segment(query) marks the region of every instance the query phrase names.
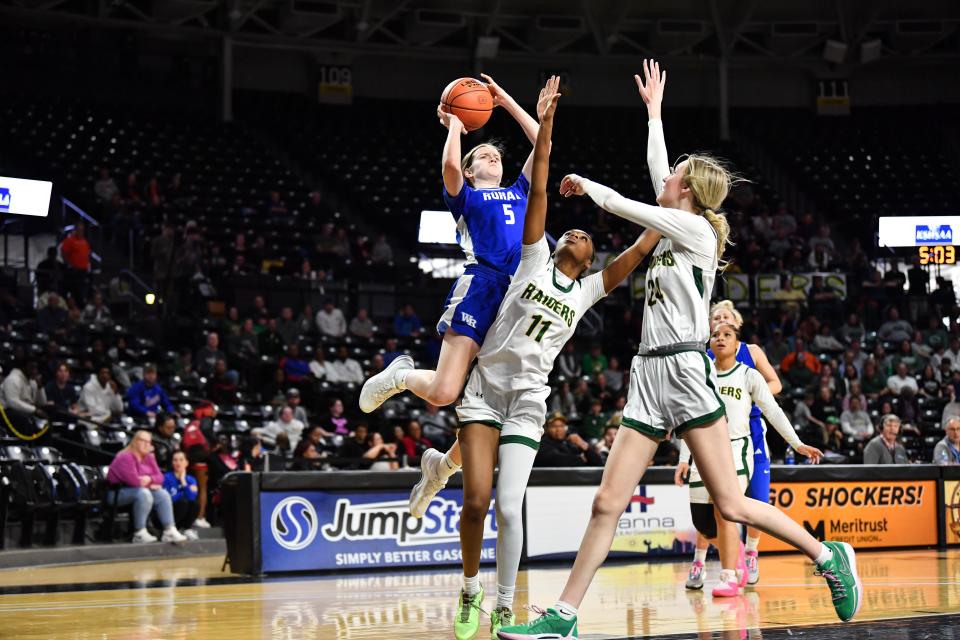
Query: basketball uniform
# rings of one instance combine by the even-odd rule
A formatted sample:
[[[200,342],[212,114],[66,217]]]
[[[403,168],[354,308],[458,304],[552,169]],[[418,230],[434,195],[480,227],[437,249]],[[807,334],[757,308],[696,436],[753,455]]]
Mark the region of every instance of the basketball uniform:
[[[444,304],[444,310],[436,329],[442,336],[449,327],[482,345],[519,262],[529,186],[527,178],[521,174],[515,183],[509,187],[476,189],[465,182],[459,194],[452,196],[444,189],[442,198],[457,222],[457,240],[465,254],[467,263],[463,273],[453,284]]]
[[[477,357],[477,364],[470,376],[457,412],[460,424],[482,423],[500,430],[500,443],[521,443],[538,450],[546,414],[546,400],[550,392],[547,381],[557,355],[572,336],[582,315],[605,295],[602,271],[577,280],[570,280],[556,269],[546,239],[542,238],[536,244],[523,246],[521,262],[501,304],[494,323]]]
[[[770,461],[766,439],[766,426],[762,419],[762,412],[754,403],[750,415],[750,440],[753,458],[753,472],[750,477],[750,483],[747,495],[751,498],[765,502],[769,502],[770,488]],[[754,360],[746,343],[740,342],[736,358],[740,362],[752,368],[757,369]],[[708,349],[707,354],[713,359],[713,353]]]
[[[801,445],[801,441],[784,413],[775,400],[762,376],[756,369],[737,361],[734,367],[726,371],[717,371],[718,389],[726,410],[728,428],[735,467],[742,491],[746,494],[754,469],[751,441],[751,414],[755,405],[760,407],[767,418],[794,449]],[[711,501],[694,462],[690,474],[691,502],[705,504]],[[681,461],[689,461],[690,453],[685,443],[681,443]]]

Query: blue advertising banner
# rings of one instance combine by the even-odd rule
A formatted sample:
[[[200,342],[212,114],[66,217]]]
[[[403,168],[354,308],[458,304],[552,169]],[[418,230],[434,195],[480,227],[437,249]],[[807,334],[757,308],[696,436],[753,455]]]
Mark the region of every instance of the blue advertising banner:
[[[448,489],[440,492],[431,503],[422,519],[414,518],[408,511],[408,492],[262,492],[260,513],[263,572],[322,570],[346,568],[403,566],[456,565],[460,563],[459,522],[463,504],[462,489]],[[495,563],[496,520],[492,501],[485,522],[481,562]]]

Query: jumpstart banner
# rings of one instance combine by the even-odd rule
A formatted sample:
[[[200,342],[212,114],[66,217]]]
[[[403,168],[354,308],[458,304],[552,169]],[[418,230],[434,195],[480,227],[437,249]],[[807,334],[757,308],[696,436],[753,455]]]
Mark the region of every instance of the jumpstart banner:
[[[409,492],[334,492],[314,491],[292,492],[262,492],[260,519],[263,572],[321,570],[368,567],[454,565],[460,563],[459,522],[463,504],[462,489],[448,489],[440,492],[430,505],[422,519],[414,518],[408,511]],[[484,523],[482,562],[495,562],[496,524],[493,500]]]
[[[865,548],[937,545],[937,480],[892,480],[887,481],[835,482],[809,482],[773,483],[771,487],[771,503],[777,506],[819,540],[832,540],[848,542],[858,549]],[[770,536],[763,536],[760,551],[789,551],[793,548]]]

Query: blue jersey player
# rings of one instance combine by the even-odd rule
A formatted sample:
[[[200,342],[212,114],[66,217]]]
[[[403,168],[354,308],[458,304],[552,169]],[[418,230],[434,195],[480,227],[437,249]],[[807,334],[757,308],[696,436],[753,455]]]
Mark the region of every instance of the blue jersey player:
[[[754,461],[754,470],[750,480],[748,491],[749,497],[765,502],[769,502],[770,485],[770,462],[766,439],[766,429],[757,406],[753,405],[750,416],[750,427]],[[776,371],[769,362],[761,346],[739,342],[736,360],[750,367],[757,369],[767,383],[769,390],[776,396],[783,388]],[[739,329],[743,322],[742,316],[730,300],[723,300],[712,306],[710,318],[711,327],[718,324],[728,324]],[[756,584],[759,580],[758,549],[760,531],[750,526],[747,531],[746,560],[748,575],[748,584]],[[696,589],[702,587],[703,578],[702,565],[709,543],[703,536],[698,536],[698,551],[687,582],[688,588]],[[708,353],[712,359],[713,355],[708,349]]]
[[[361,390],[360,407],[365,412],[371,412],[396,393],[407,390],[434,405],[442,406],[454,403],[461,393],[469,368],[494,320],[511,278],[519,263],[533,152],[527,159],[518,178],[511,184],[503,186],[502,151],[493,143],[478,144],[461,158],[461,137],[467,133],[461,120],[441,107],[436,110],[439,120],[448,131],[442,157],[443,198],[457,222],[458,240],[467,258],[465,270],[451,288],[437,328],[443,339],[437,370],[416,369],[410,356],[399,356],[382,372],[368,379]],[[423,477],[411,495],[411,513],[419,518],[432,498],[459,468],[462,461],[457,443],[446,454],[430,449],[421,458]],[[488,76],[482,75],[493,96],[494,107],[501,106],[519,123],[531,145],[535,143],[540,124]]]

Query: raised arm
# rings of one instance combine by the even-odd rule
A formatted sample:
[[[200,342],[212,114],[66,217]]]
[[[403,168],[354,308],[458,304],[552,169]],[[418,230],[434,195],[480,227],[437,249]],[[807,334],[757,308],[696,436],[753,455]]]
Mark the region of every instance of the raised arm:
[[[481,74],[481,78],[486,82],[493,97],[494,106],[501,106],[518,122],[530,143],[535,146],[540,126],[536,119],[531,116],[501,87],[489,75]],[[532,180],[533,152],[532,150],[522,169],[522,173],[528,180]],[[540,109],[540,104],[538,101],[538,118],[542,116]]]
[[[546,186],[548,177],[552,130],[555,111],[560,94],[556,91],[560,80],[553,75],[540,92],[538,103],[538,113],[542,114],[533,154],[531,186],[527,204],[522,243],[526,245],[536,244],[544,235],[547,206]]]
[[[632,246],[625,250],[603,269],[603,283],[605,291],[609,293],[633,272],[656,245],[662,237],[660,233],[652,229],[646,229]]]
[[[443,149],[442,162],[442,174],[445,189],[450,196],[457,196],[463,187],[464,179],[461,167],[461,147],[460,136],[466,135],[466,129],[457,116],[442,110],[441,106],[437,106],[437,114],[441,124],[449,130]]]
[[[647,107],[648,115],[648,128],[647,161],[649,173],[655,193],[659,196],[663,189],[665,179],[669,175],[670,170],[661,117],[661,105],[666,82],[666,70],[661,72],[659,65],[656,61],[644,59],[643,64],[643,79],[638,75],[634,76],[640,95]]]

